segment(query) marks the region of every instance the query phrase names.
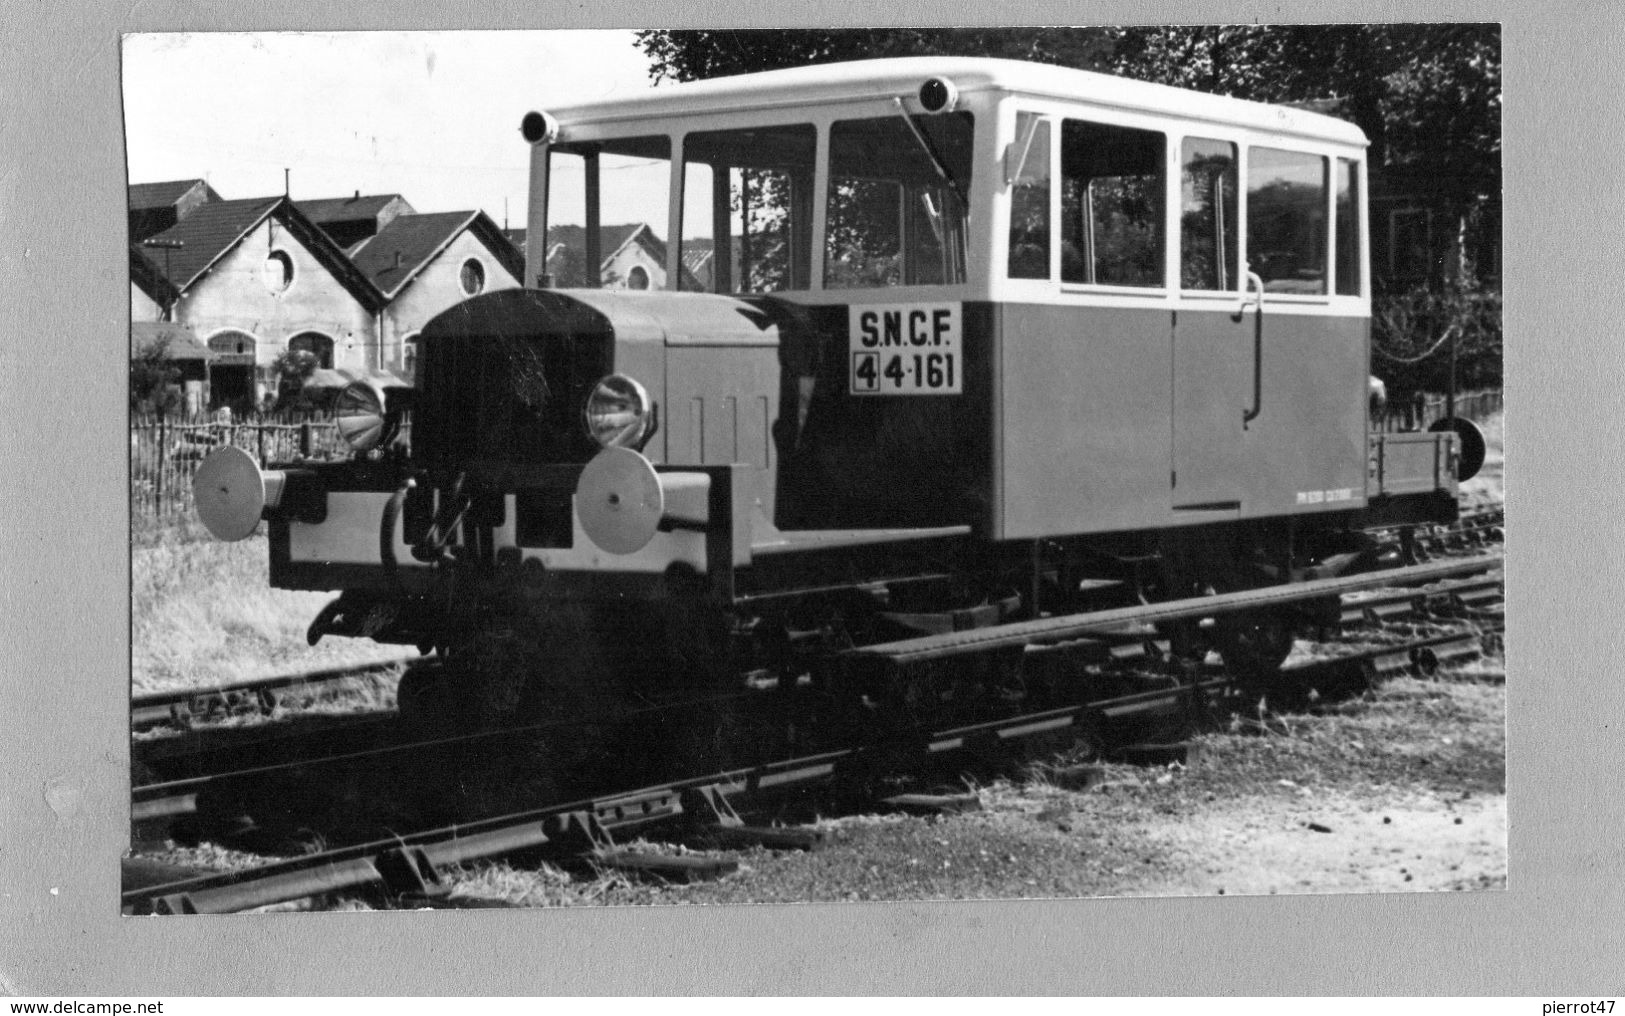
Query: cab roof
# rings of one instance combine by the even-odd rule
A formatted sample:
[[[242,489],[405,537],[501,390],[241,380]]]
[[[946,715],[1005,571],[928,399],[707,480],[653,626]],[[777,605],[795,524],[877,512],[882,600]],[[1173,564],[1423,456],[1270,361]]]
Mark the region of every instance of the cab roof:
[[[1070,68],[1012,60],[962,57],[905,57],[818,65],[665,85],[625,97],[547,110],[559,121],[567,140],[569,126],[649,118],[750,110],[795,109],[846,101],[916,95],[920,84],[932,76],[951,80],[962,95],[990,91],[1177,117],[1362,147],[1368,142],[1362,131],[1351,123],[1304,110],[1232,98]]]

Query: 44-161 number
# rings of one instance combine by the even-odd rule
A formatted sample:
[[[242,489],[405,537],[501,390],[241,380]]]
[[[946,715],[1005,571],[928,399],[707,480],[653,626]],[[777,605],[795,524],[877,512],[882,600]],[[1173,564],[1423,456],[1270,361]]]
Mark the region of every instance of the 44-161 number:
[[[852,387],[854,394],[889,393],[902,394],[934,394],[957,393],[962,390],[955,353],[894,353],[889,355],[868,351],[860,351],[853,354]]]

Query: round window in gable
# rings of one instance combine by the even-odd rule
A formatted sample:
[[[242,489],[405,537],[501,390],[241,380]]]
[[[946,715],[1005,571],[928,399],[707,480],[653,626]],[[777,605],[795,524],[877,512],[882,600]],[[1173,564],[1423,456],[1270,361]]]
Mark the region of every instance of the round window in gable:
[[[640,290],[645,290],[649,288],[650,280],[648,271],[643,266],[634,266],[629,270],[627,284],[629,289]]]
[[[272,293],[280,293],[288,289],[294,279],[294,266],[291,258],[285,251],[275,250],[269,254],[263,266],[263,276],[265,284]]]
[[[470,258],[463,263],[460,276],[462,289],[466,294],[471,296],[479,293],[483,290],[485,283],[485,272],[482,264],[478,259]]]

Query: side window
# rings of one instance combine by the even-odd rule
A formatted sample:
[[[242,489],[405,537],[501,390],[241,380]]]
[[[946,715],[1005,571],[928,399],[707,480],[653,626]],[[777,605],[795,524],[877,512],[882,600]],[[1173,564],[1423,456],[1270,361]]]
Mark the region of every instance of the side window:
[[[1158,288],[1165,284],[1163,262],[1163,211],[1165,187],[1166,137],[1163,133],[1068,119],[1062,127],[1062,277],[1065,282]]]
[[[1365,261],[1361,255],[1359,226],[1362,214],[1359,204],[1359,165],[1353,161],[1339,158],[1337,162],[1335,221],[1336,254],[1335,267],[1336,291],[1339,295],[1360,295]]]
[[[1032,113],[1018,112],[1011,176],[1011,200],[1008,275],[1014,279],[1046,279],[1050,277],[1050,124]]]
[[[1181,221],[1180,258],[1181,286],[1188,290],[1232,290],[1237,288],[1238,225],[1237,216],[1237,147],[1234,143],[1188,137],[1182,144]]]
[[[1328,258],[1327,237],[1328,171],[1325,157],[1261,147],[1250,148],[1248,175],[1248,268],[1262,278],[1266,291],[1287,294],[1325,294]]]

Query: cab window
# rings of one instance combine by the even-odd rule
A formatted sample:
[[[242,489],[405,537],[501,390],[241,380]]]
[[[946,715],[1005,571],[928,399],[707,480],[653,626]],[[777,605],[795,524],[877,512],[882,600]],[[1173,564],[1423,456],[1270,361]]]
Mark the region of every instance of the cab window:
[[[1237,218],[1237,145],[1228,142],[1198,138],[1186,138],[1182,144],[1180,286],[1187,290],[1227,291],[1237,288],[1237,264],[1239,225]]]
[[[1050,124],[1032,113],[1022,112],[1017,114],[1017,129],[1011,156],[1013,163],[1010,171],[1011,203],[1008,264],[1008,276],[1013,279],[1046,279],[1050,277],[1050,199],[1051,193],[1050,150]]]
[[[829,190],[827,194],[824,285],[827,290],[959,283],[965,280],[967,204],[971,181],[973,122],[970,113],[958,112],[940,116],[898,115],[834,122],[830,132]]]
[[[763,293],[810,288],[814,166],[816,159],[816,131],[809,123],[690,133],[684,139],[680,253],[683,289],[725,293]]]
[[[663,264],[663,242],[660,237],[666,228],[670,182],[670,140],[662,135],[588,143],[555,145],[549,153],[548,227],[545,242],[545,270],[557,287],[626,288],[634,264],[662,265],[646,272],[648,289],[668,289]],[[537,240],[529,239],[533,257]]]
[[[1360,252],[1360,233],[1361,211],[1359,207],[1359,165],[1351,160],[1339,158],[1337,162],[1337,173],[1335,197],[1335,216],[1336,257],[1335,264],[1336,292],[1340,295],[1359,295],[1361,291],[1363,259]]]
[[[1072,119],[1063,122],[1061,139],[1062,183],[1062,278],[1064,282],[1135,287],[1163,287],[1163,221],[1166,139],[1164,133]]]
[[[1309,295],[1326,294],[1328,185],[1326,158],[1303,153],[1256,146],[1249,150],[1248,183],[1248,268],[1260,276],[1267,292]]]

